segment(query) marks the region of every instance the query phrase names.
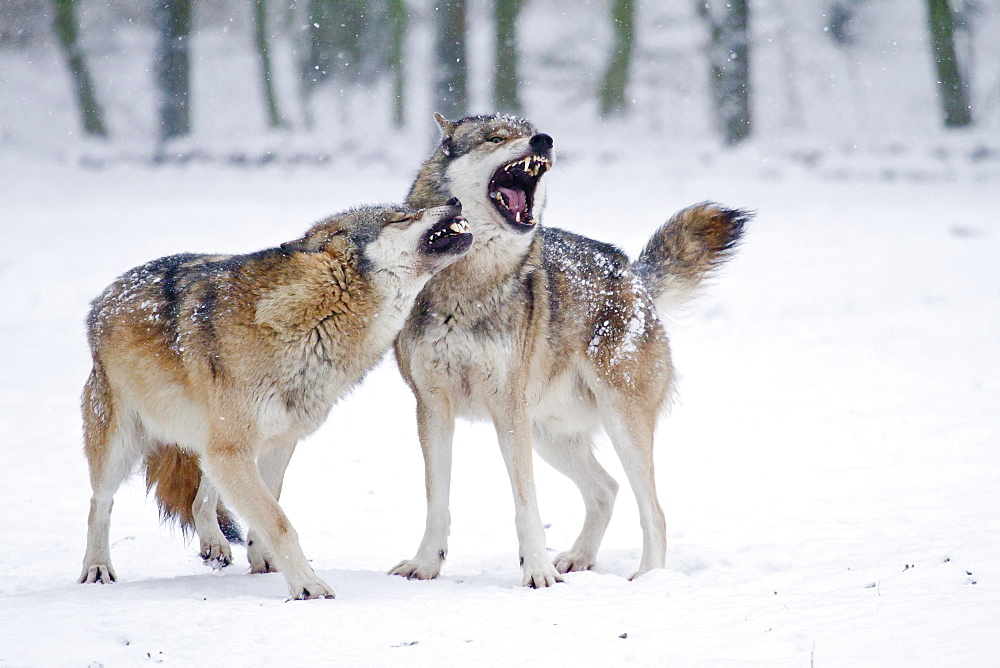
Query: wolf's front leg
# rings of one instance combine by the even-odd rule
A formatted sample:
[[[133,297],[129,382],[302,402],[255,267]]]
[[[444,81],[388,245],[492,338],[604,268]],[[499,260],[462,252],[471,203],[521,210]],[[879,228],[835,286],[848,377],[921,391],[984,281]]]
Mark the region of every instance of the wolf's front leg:
[[[225,429],[217,428],[211,436],[208,451],[203,459],[204,470],[237,512],[246,519],[257,535],[263,538],[278,567],[287,581],[291,599],[334,598],[333,590],[315,573],[302,552],[296,531],[263,481],[253,456],[253,449],[246,441],[236,419],[227,419]]]
[[[218,491],[207,476],[203,475],[192,507],[195,529],[200,541],[200,555],[205,563],[215,568],[222,568],[232,564],[231,548],[228,540],[224,535],[219,525],[218,517],[219,497]]]
[[[433,395],[425,399],[418,394],[417,399],[418,432],[424,459],[427,507],[427,516],[424,536],[413,559],[401,561],[388,572],[412,579],[432,579],[438,576],[447,553],[447,544],[450,528],[450,516],[449,505],[454,419],[448,399],[439,395]]]
[[[296,445],[296,441],[286,439],[273,444],[269,449],[259,455],[257,461],[257,465],[266,486],[276,500],[280,501],[284,475]],[[264,573],[277,571],[276,561],[270,554],[264,542],[251,527],[247,535],[247,556],[250,563],[251,573]]]
[[[538,509],[533,473],[531,424],[529,414],[522,399],[512,398],[492,413],[500,447],[510,477],[515,507],[515,521],[520,549],[520,558],[523,574],[523,585],[535,588],[548,587],[563,581],[558,572],[547,556],[544,532]]]

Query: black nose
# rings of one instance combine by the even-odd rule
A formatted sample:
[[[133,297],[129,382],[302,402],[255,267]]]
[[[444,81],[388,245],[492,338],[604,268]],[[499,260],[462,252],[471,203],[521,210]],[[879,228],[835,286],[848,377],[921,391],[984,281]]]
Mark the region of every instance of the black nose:
[[[551,149],[553,146],[553,140],[551,136],[545,133],[540,133],[533,136],[530,140],[529,144],[532,149],[536,151],[543,151]]]
[[[449,206],[459,207],[459,209],[462,205],[461,202],[458,198],[453,196],[448,200],[446,204]]]

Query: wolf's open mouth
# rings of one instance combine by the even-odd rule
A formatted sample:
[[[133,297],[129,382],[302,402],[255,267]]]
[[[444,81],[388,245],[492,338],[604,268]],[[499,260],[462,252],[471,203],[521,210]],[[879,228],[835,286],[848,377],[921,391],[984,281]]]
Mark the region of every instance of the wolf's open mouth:
[[[440,253],[457,254],[466,251],[471,245],[474,236],[470,233],[468,222],[462,216],[449,216],[444,218],[430,228],[426,237],[426,251],[433,253]]]
[[[551,159],[538,155],[529,155],[504,165],[495,172],[488,186],[490,199],[507,222],[520,231],[526,231],[536,224],[533,214],[534,195],[538,181],[551,165]]]

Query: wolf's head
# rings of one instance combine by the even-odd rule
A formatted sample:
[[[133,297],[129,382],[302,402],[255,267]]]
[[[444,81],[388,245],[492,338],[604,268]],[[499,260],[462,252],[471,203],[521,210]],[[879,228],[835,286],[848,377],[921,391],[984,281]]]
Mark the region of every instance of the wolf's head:
[[[424,278],[450,264],[467,252],[473,240],[467,221],[461,216],[462,206],[459,200],[453,197],[443,205],[418,210],[399,205],[372,206],[356,208],[331,217],[316,224],[302,238],[280,245],[285,252],[330,253],[352,259],[358,272],[369,275],[386,274],[401,278]]]
[[[493,235],[501,231],[523,234],[534,230],[544,203],[543,176],[553,163],[553,140],[549,135],[538,132],[529,121],[506,115],[476,116],[450,121],[435,113],[435,118],[441,130],[441,140],[433,155],[425,162],[408,195],[407,205],[420,207],[439,204],[454,195],[463,201],[466,214],[477,230]]]

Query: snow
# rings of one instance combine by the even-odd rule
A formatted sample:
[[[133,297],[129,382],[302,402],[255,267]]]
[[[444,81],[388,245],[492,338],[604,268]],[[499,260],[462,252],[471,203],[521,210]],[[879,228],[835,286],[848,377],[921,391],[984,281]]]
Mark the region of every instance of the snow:
[[[547,223],[618,244],[634,257],[650,233],[678,208],[708,198],[758,211],[743,248],[686,316],[669,321],[681,400],[657,430],[657,478],[670,538],[666,568],[628,583],[641,552],[641,534],[631,493],[610,446],[602,442],[598,455],[623,486],[595,571],[567,575],[565,583],[541,592],[521,588],[509,486],[490,426],[462,424],[456,435],[451,552],[438,581],[421,582],[386,576],[385,570],[414,551],[423,528],[422,464],[414,427],[413,402],[390,358],[333,411],[324,427],[300,446],[290,465],[282,501],[314,566],[338,593],[334,601],[288,602],[281,574],[249,576],[242,547],[233,566],[220,572],[205,567],[177,530],[161,526],[137,478],[118,493],[112,520],[112,554],[120,582],[105,586],[75,584],[84,548],[89,487],[80,436],[78,397],[89,366],[83,323],[89,300],[123,270],[158,256],[179,252],[244,252],[292,239],[323,215],[361,203],[399,198],[413,169],[272,168],[249,170],[221,166],[85,169],[45,160],[0,159],[4,217],[0,257],[0,341],[8,352],[0,371],[2,453],[0,503],[0,664],[252,663],[449,664],[916,665],[985,664],[1000,652],[1000,503],[997,395],[1000,388],[1000,237],[990,213],[1000,208],[1000,188],[990,174],[949,179],[866,179],[881,168],[861,158],[851,179],[831,179],[769,164],[755,151],[727,154],[730,162],[677,177],[668,163],[565,161],[550,173]],[[570,545],[582,521],[582,503],[570,482],[536,461],[539,501],[552,554]],[[913,169],[936,170],[931,158],[910,162]]]
[[[80,137],[68,76],[52,36],[25,38],[0,51],[0,424],[0,665],[260,664],[435,665],[931,666],[992,664],[1000,654],[1000,245],[1000,155],[996,0],[976,3],[972,87],[976,129],[942,133],[921,4],[895,0],[857,4],[857,42],[843,49],[822,35],[826,1],[760,3],[753,27],[754,140],[738,150],[719,150],[709,114],[703,31],[691,3],[643,4],[628,120],[599,122],[593,93],[611,38],[604,1],[567,8],[553,0],[527,3],[521,33],[525,114],[556,141],[544,223],[619,245],[633,258],[656,228],[681,207],[707,200],[758,211],[741,249],[700,298],[667,323],[680,398],[657,430],[656,474],[670,539],[666,567],[629,583],[642,549],[636,505],[610,444],[602,439],[597,455],[623,486],[595,568],[548,590],[522,589],[509,483],[491,426],[461,423],[456,432],[450,552],[438,581],[407,581],[384,572],[417,548],[424,524],[423,471],[411,397],[390,357],[300,446],[289,467],[281,502],[299,533],[304,551],[338,599],[289,603],[281,574],[249,575],[241,546],[227,570],[206,568],[178,530],[161,525],[138,477],[119,491],[111,518],[114,585],[78,585],[90,493],[77,404],[90,364],[83,322],[91,299],[126,269],[177,252],[242,253],[298,238],[315,220],[355,205],[401,199],[432,141],[429,2],[416,2],[406,64],[411,97],[404,131],[389,130],[386,82],[368,91],[322,88],[305,110],[296,96],[294,43],[278,34],[273,45],[279,97],[293,130],[266,132],[247,35],[248,9],[236,1],[211,4],[194,39],[194,136],[165,148],[155,140],[155,92],[149,81],[155,37],[139,0],[115,6],[84,0],[84,44],[113,137],[106,145]],[[536,459],[539,504],[552,556],[572,544],[584,516],[574,485]],[[471,111],[489,112],[488,4],[472,2]]]

